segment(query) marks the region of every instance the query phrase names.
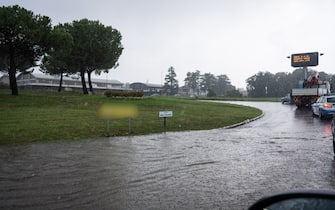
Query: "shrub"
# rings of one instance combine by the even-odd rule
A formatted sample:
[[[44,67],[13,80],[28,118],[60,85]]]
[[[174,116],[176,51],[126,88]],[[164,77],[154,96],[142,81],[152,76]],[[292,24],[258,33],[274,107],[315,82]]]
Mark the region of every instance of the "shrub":
[[[9,89],[9,85],[8,84],[0,83],[0,89]]]
[[[104,93],[105,96],[110,97],[112,95],[112,91],[110,90],[105,90]]]
[[[103,93],[108,97],[142,97],[144,95],[143,91],[119,91],[107,90]]]

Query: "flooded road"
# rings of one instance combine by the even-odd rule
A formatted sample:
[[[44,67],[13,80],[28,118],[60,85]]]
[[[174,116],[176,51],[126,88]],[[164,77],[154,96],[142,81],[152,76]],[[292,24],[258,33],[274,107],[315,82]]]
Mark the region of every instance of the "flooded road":
[[[294,106],[265,102],[233,102],[260,108],[264,111],[264,117],[245,125],[230,129],[217,129],[206,131],[180,132],[134,137],[114,137],[107,139],[29,144],[16,146],[0,146],[0,209],[245,209],[257,199],[267,194],[294,189],[335,189],[335,164],[333,160],[330,121],[312,117],[311,111],[297,110]]]

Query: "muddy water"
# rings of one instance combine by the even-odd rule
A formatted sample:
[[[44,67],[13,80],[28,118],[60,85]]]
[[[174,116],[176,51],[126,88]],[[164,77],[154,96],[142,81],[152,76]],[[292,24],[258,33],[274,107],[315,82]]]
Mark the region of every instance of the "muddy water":
[[[264,195],[292,189],[335,189],[335,164],[333,159],[330,124],[329,120],[321,121],[311,116],[311,112],[306,110],[298,110],[293,106],[276,103],[267,103],[239,102],[244,104],[261,108],[265,114],[261,119],[233,129],[219,129],[203,131],[170,133],[135,137],[115,137],[107,139],[89,140],[70,142],[65,141],[50,143],[29,144],[17,146],[0,146],[0,209],[245,209],[258,198]]]

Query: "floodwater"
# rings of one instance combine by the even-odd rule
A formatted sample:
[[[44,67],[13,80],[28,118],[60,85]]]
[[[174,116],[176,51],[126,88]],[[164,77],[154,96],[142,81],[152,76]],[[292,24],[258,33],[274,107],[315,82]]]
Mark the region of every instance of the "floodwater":
[[[297,110],[295,106],[264,102],[233,102],[260,108],[264,111],[264,117],[239,127],[228,129],[217,129],[206,131],[178,132],[132,137],[114,137],[96,140],[66,141],[8,146],[0,146],[0,209],[245,209],[262,196],[287,190],[298,189],[335,189],[335,164],[333,160],[330,120],[320,120],[312,116],[310,110]]]

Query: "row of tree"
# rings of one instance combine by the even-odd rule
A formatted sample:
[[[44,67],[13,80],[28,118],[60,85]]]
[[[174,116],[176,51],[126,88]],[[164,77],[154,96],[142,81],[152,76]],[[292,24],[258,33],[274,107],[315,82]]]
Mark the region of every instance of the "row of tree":
[[[52,74],[60,74],[62,79],[64,74],[79,74],[81,78],[84,94],[88,94],[88,90],[86,86],[85,75],[88,74],[89,90],[93,92],[91,77],[92,72],[99,74],[103,71],[108,73],[108,70],[118,66],[117,62],[123,50],[121,42],[122,37],[119,31],[109,26],[105,26],[98,21],[84,19],[70,23],[60,24],[56,26],[52,27],[50,18],[46,16],[35,15],[30,11],[16,5],[7,7],[4,6],[0,8],[0,69],[7,71],[10,79],[10,87],[12,91],[12,95],[18,95],[18,90],[16,80],[16,74],[18,71],[22,72],[31,67],[39,64],[45,72]]]
[[[305,77],[305,72],[303,68],[297,68],[292,73],[284,72],[279,72],[275,74],[268,72],[260,72],[246,79],[248,96],[251,97],[281,97],[290,93],[292,88],[299,88],[299,82],[303,81]],[[218,76],[208,73],[201,74],[199,70],[192,72],[188,72],[185,79],[184,78],[185,85],[188,89],[189,93],[197,96],[205,94],[208,96],[218,96],[241,97],[242,95],[231,83],[227,75],[223,74]],[[170,67],[165,78],[164,90],[167,95],[173,95],[177,94],[179,88],[174,67]],[[317,71],[310,68],[307,73],[307,77],[317,74],[319,75],[319,80],[329,82],[331,87],[331,91],[335,92],[335,75]]]
[[[7,7],[4,6],[0,8],[0,69],[8,72],[10,80],[10,87],[12,91],[12,95],[18,95],[18,89],[16,81],[16,72],[24,72],[32,66],[40,65],[45,73],[60,75],[59,92],[62,88],[63,75],[76,74],[80,75],[84,94],[88,94],[88,89],[86,86],[85,75],[87,75],[89,87],[89,91],[93,92],[91,77],[92,73],[100,74],[118,66],[117,62],[123,50],[121,42],[122,37],[119,31],[109,26],[105,26],[98,21],[93,21],[84,19],[70,23],[60,24],[52,27],[50,18],[46,16],[36,15],[32,12],[16,5]],[[185,81],[186,86],[192,91],[194,95],[199,95],[204,92],[211,96],[217,95],[222,96],[236,89],[231,84],[229,78],[225,75],[215,76],[209,73],[201,74],[199,70],[194,72],[188,72]],[[179,87],[174,68],[170,67],[165,78],[165,82],[164,89],[167,95],[173,95],[178,94]]]
[[[61,89],[62,79],[64,74],[76,74],[80,75],[84,94],[88,94],[88,89],[86,86],[85,75],[87,75],[89,87],[89,91],[93,92],[91,80],[91,75],[93,72],[100,74],[118,66],[118,60],[123,50],[121,42],[122,37],[119,31],[109,26],[105,26],[98,21],[84,19],[70,23],[60,24],[52,27],[50,18],[46,16],[36,15],[31,12],[17,5],[6,7],[4,6],[0,7],[0,70],[8,71],[12,95],[18,95],[18,90],[16,80],[16,72],[24,72],[29,68],[39,64],[46,73],[61,75],[60,86],[59,90]],[[246,80],[247,84],[247,90],[250,97],[280,97],[289,93],[291,89],[297,87],[300,79],[301,81],[304,77],[303,69],[296,69],[291,73],[281,72],[274,74],[267,72],[259,72]],[[240,96],[240,94],[231,83],[227,75],[223,75],[216,76],[210,73],[201,74],[198,69],[194,72],[188,72],[184,81],[186,86],[195,95],[199,95],[206,92],[208,96]],[[165,78],[164,89],[167,95],[174,95],[178,93],[179,87],[174,68],[170,67]],[[335,76],[320,72],[320,80],[326,80],[331,83],[331,87],[335,87]],[[313,74],[314,70],[310,70],[308,74]]]
[[[241,96],[241,93],[231,84],[230,80],[227,75],[221,74],[223,75],[216,76],[210,73],[206,73],[202,74],[198,69],[194,72],[188,72],[185,79],[184,78],[185,85],[188,89],[191,94],[198,96],[204,94],[208,96]],[[168,74],[165,76],[164,91],[167,95],[176,95],[179,91],[179,86],[178,81],[176,78],[176,73],[174,67],[170,67],[168,70]]]
[[[268,72],[260,72],[250,77],[246,80],[247,84],[247,89],[249,97],[280,97],[290,93],[292,88],[298,88],[300,81],[304,80],[305,76],[304,68],[298,68],[291,73],[283,72],[279,72],[275,74]],[[335,86],[335,75],[324,73],[326,72],[318,72],[319,80],[331,82],[330,83],[332,90]],[[317,73],[315,70],[309,68],[308,72],[307,77],[311,76]]]

